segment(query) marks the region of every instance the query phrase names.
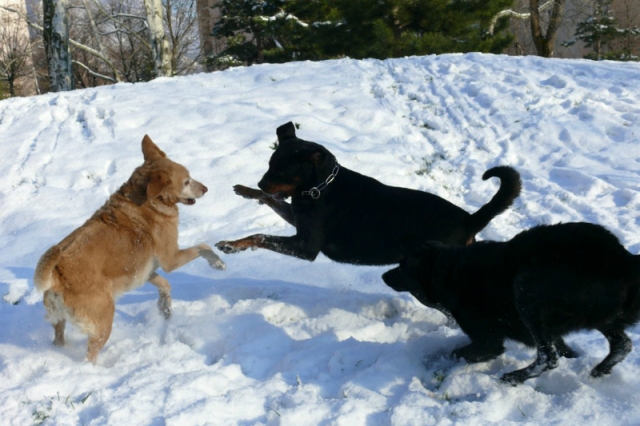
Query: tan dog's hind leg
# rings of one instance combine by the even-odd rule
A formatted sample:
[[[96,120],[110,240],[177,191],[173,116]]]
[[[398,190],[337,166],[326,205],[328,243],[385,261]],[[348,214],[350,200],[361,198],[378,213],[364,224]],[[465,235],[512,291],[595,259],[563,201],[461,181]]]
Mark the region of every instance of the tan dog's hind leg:
[[[64,333],[66,322],[65,320],[62,320],[53,325],[55,335],[53,343],[56,346],[64,346],[65,342],[64,337]]]
[[[164,315],[165,319],[169,319],[171,315],[171,305],[172,301],[171,296],[171,287],[169,282],[163,277],[154,272],[153,272],[147,281],[157,287],[159,292],[158,307],[161,313]]]
[[[94,316],[92,323],[88,332],[89,335],[87,353],[87,360],[95,365],[99,351],[104,347],[111,333],[115,310],[115,303],[111,296],[104,295],[93,299],[95,303],[93,312]]]
[[[61,295],[50,290],[45,290],[43,297],[43,303],[47,311],[47,320],[52,323],[54,330],[54,339],[53,344],[56,346],[65,346],[64,332],[66,323],[65,308]]]

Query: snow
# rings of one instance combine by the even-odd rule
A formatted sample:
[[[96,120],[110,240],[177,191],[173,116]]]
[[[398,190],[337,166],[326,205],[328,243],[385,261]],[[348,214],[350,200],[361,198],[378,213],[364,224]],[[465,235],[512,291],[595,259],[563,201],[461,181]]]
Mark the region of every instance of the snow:
[[[45,321],[41,295],[33,289],[34,265],[45,250],[84,222],[142,161],[139,142],[146,133],[172,158],[188,167],[210,190],[195,206],[181,206],[180,246],[263,233],[292,235],[295,230],[266,207],[233,194],[234,183],[254,187],[266,170],[277,126],[290,121],[300,124],[299,137],[321,143],[334,153],[342,165],[390,184],[432,192],[474,212],[495,193],[499,182],[480,180],[485,169],[502,164],[514,166],[522,175],[524,190],[513,206],[478,235],[482,239],[506,240],[534,224],[585,221],[603,224],[634,254],[640,252],[640,85],[640,64],[467,54],[364,61],[344,60],[254,66],[179,78],[160,78],[147,84],[123,84],[0,102],[0,295],[0,422],[4,425],[46,424],[177,425],[444,425],[531,424],[640,425],[640,325],[628,329],[636,349],[606,378],[595,380],[588,373],[608,352],[606,340],[597,332],[572,333],[567,340],[582,355],[576,359],[561,359],[558,368],[515,388],[498,382],[500,375],[531,363],[535,351],[510,341],[505,354],[492,361],[471,365],[444,356],[469,339],[440,312],[421,306],[412,296],[386,288],[379,275],[388,268],[337,264],[321,255],[312,263],[262,250],[221,256],[228,266],[225,272],[211,270],[202,258],[166,276],[173,285],[173,317],[166,322],[156,308],[157,290],[148,284],[119,298],[112,334],[94,366],[83,362],[87,338],[68,325],[66,347],[54,348],[52,327]]]

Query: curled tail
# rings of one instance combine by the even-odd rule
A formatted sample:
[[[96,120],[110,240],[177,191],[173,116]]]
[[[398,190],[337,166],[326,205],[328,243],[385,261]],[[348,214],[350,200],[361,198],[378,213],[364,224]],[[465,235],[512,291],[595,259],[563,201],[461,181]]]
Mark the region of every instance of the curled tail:
[[[34,282],[35,286],[39,291],[43,292],[51,288],[54,283],[53,280],[53,269],[59,261],[62,251],[60,247],[56,245],[47,250],[40,259],[37,265],[34,276]]]
[[[501,182],[499,190],[490,201],[469,217],[466,226],[467,232],[472,236],[481,231],[493,218],[506,210],[518,196],[521,190],[521,182],[519,173],[514,169],[508,166],[498,166],[488,170],[483,174],[482,179],[486,180],[492,177],[498,177]]]

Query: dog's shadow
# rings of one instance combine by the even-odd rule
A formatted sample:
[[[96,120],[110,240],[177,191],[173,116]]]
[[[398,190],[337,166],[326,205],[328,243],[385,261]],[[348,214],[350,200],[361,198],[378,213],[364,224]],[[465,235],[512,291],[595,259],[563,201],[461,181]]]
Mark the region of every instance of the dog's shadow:
[[[458,330],[453,329],[445,316],[435,311],[416,316],[417,311],[428,309],[415,304],[408,294],[366,293],[348,288],[326,288],[286,281],[243,278],[215,279],[178,272],[166,275],[172,285],[173,315],[166,321],[156,307],[158,292],[154,286],[147,284],[122,296],[116,303],[117,311],[112,335],[97,364],[108,368],[122,363],[131,351],[170,351],[181,345],[202,359],[203,367],[238,365],[244,375],[256,380],[264,380],[279,374],[290,384],[316,384],[323,397],[343,397],[353,385],[374,390],[391,389],[399,377],[418,377],[425,389],[438,397],[446,397],[455,375],[474,372],[499,377],[499,373],[513,368],[513,353],[528,357],[519,347],[508,347],[509,359],[502,356],[490,362],[473,365],[447,357],[450,351],[467,343],[469,339]],[[34,302],[32,283],[33,270],[28,268],[11,268],[15,279],[29,279],[30,289],[17,304],[0,302],[0,320],[5,326],[0,333],[0,345],[19,347],[27,355],[34,352],[57,353],[58,361],[82,362],[86,349],[86,336],[71,330],[65,348],[52,347],[53,330],[44,319],[45,312],[40,299]],[[537,384],[544,393],[566,393],[582,383],[570,371],[558,381],[558,374]],[[383,337],[397,328],[407,328],[412,338]],[[0,280],[0,295],[8,294],[10,285]]]

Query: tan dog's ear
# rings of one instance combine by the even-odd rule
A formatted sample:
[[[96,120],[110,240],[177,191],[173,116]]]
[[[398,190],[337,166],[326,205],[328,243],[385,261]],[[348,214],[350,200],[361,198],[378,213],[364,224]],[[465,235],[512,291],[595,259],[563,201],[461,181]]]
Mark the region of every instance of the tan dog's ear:
[[[163,191],[167,186],[171,184],[171,179],[167,173],[162,171],[155,171],[150,174],[146,192],[148,199],[153,200],[157,198]]]
[[[166,155],[163,151],[158,148],[148,135],[145,135],[142,141],[142,150],[145,162],[146,161],[154,159],[161,157],[166,157]]]

